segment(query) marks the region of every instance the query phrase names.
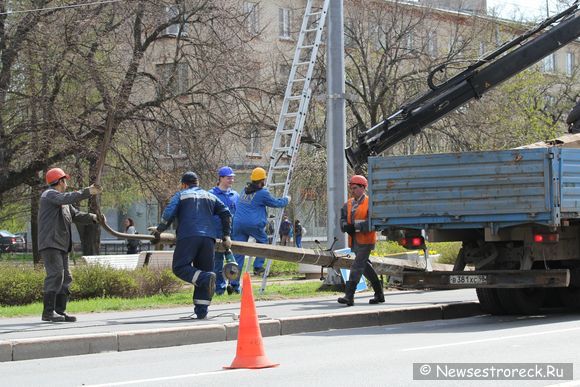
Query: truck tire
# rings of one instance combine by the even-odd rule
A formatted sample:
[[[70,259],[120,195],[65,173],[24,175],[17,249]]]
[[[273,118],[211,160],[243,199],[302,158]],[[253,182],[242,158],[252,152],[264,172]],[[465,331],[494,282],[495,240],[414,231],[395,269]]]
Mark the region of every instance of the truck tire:
[[[498,295],[501,303],[506,312],[510,314],[525,314],[523,315],[535,314],[539,312],[545,301],[546,293],[544,288],[502,288],[497,290]]]
[[[493,288],[476,288],[476,291],[481,307],[483,311],[492,315],[505,315],[506,311],[503,307],[497,293],[497,289]]]
[[[576,287],[567,287],[565,288],[557,288],[558,295],[564,307],[569,308],[573,310],[580,310],[580,288]]]

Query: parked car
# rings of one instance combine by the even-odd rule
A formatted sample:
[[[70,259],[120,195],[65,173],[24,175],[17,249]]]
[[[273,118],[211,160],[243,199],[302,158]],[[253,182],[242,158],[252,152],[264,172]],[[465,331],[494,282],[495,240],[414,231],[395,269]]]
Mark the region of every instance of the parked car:
[[[23,236],[18,236],[6,230],[0,230],[0,252],[24,252],[26,249],[26,242]]]

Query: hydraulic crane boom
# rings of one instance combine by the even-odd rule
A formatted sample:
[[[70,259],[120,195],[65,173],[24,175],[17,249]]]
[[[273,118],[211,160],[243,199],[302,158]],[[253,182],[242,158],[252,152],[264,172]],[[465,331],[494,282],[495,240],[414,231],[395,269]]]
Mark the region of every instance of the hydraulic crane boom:
[[[545,20],[533,28],[501,46],[496,50],[480,59],[462,72],[440,85],[435,86],[432,81],[434,73],[443,69],[445,65],[439,66],[430,73],[428,81],[431,90],[418,98],[409,102],[383,121],[359,135],[357,143],[345,150],[347,161],[357,171],[367,162],[367,156],[379,154],[412,134],[417,134],[426,126],[438,120],[474,98],[478,99],[490,89],[527,68],[580,36],[580,15],[578,0],[572,6],[558,14]]]

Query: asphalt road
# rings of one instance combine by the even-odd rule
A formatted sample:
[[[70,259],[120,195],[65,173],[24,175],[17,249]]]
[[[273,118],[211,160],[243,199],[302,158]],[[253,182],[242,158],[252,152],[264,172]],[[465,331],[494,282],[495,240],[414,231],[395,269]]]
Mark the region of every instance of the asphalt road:
[[[279,367],[257,370],[223,370],[221,367],[230,365],[236,353],[236,341],[155,349],[0,363],[1,385],[12,386],[214,386],[429,386],[580,386],[580,332],[579,315],[549,315],[529,317],[501,317],[483,316],[451,320],[443,320],[374,327],[270,337],[263,339],[265,351],[272,362],[280,363]],[[469,381],[413,380],[413,364],[417,362],[417,367],[433,362],[442,363],[495,363],[496,368],[514,368],[507,363],[573,363],[575,380],[527,380]]]

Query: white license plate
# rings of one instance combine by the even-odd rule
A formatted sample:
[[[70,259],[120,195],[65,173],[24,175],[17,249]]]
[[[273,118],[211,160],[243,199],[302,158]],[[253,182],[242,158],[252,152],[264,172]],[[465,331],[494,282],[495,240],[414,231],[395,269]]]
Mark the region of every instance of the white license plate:
[[[449,283],[454,285],[467,284],[487,284],[487,276],[485,275],[450,275],[449,279]]]

